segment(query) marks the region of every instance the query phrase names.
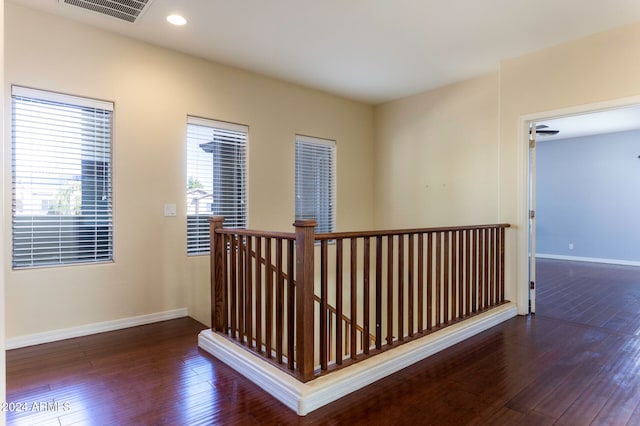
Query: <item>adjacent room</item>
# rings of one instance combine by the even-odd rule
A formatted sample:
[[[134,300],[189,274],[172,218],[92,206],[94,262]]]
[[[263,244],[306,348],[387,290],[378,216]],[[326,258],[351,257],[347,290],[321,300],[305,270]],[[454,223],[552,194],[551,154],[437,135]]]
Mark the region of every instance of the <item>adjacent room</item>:
[[[537,293],[540,299],[536,305],[536,314],[635,334],[640,324],[638,300],[640,293],[640,255],[637,244],[640,234],[635,222],[640,212],[640,202],[632,194],[640,192],[640,112],[638,105],[540,121],[542,133],[538,135],[536,146],[536,225]]]

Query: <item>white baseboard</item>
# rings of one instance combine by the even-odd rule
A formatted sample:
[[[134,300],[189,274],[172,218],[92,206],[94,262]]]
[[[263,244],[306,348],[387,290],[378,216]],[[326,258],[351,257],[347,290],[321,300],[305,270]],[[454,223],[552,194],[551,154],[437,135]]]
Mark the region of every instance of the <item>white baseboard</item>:
[[[184,317],[188,315],[187,307],[172,310],[150,314],[97,323],[89,324],[81,326],[55,330],[45,332],[10,338],[6,339],[4,347],[8,350],[45,343],[104,332],[142,325],[173,319]]]
[[[477,334],[516,316],[518,307],[513,303],[508,303],[497,308],[424,337],[394,348],[355,364],[306,383],[301,382],[250,352],[208,329],[201,332],[199,336],[199,346],[239,372],[276,398],[299,415],[303,416],[325,405],[447,348]]]
[[[550,259],[557,260],[576,261],[581,262],[600,263],[617,265],[630,266],[640,266],[640,261],[635,261],[615,259],[596,258],[572,256],[536,253],[536,258]]]

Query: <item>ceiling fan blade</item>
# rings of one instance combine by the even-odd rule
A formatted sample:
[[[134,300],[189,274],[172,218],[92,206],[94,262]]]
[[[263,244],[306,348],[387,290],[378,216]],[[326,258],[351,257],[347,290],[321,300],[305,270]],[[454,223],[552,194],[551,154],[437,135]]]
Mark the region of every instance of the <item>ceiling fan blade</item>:
[[[559,133],[559,130],[536,130],[537,135],[538,134],[545,135],[555,135]]]
[[[536,130],[541,129],[549,128],[547,127],[549,126],[542,124],[538,124],[540,125],[536,125]]]

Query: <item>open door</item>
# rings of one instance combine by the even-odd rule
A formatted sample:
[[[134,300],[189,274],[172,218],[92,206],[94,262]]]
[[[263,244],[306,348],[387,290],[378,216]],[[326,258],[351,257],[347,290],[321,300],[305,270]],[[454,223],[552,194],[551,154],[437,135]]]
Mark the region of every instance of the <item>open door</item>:
[[[536,261],[535,257],[536,249],[536,209],[535,205],[536,173],[536,124],[532,121],[529,125],[529,215],[529,303],[529,314],[535,314],[536,306],[536,290],[535,286],[536,268]]]

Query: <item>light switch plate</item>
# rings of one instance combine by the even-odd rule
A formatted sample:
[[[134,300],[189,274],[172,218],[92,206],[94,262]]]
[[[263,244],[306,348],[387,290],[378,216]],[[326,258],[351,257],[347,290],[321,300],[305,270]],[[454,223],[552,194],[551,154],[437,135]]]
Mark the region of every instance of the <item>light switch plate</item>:
[[[164,207],[164,216],[167,217],[175,217],[177,214],[176,208],[176,204],[165,204]]]

